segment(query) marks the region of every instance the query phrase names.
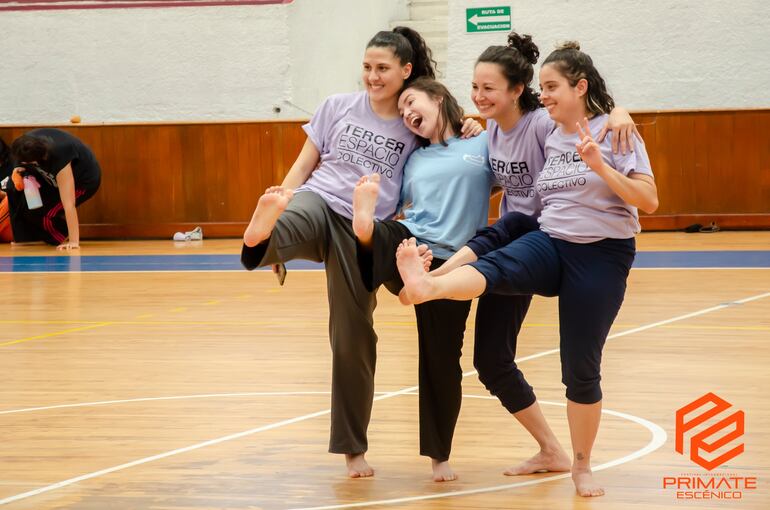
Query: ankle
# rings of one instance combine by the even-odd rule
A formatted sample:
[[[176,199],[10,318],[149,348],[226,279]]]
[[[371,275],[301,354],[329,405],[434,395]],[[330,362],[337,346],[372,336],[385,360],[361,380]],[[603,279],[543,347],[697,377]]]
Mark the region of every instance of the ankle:
[[[582,461],[573,461],[571,471],[574,473],[581,473],[585,472],[589,473],[593,472],[591,470],[590,461],[586,460]]]

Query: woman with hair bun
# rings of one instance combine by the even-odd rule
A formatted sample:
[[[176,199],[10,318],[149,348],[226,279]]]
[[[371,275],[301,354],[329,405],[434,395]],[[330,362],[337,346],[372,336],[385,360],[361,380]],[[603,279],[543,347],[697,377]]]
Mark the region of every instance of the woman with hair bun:
[[[372,409],[377,336],[373,328],[373,313],[376,303],[376,294],[365,288],[358,274],[354,236],[351,223],[353,190],[360,177],[374,173],[381,175],[380,199],[375,214],[378,219],[388,219],[394,214],[399,198],[404,162],[418,144],[416,137],[401,121],[397,101],[402,89],[416,78],[435,75],[430,51],[419,33],[406,27],[397,27],[391,31],[378,32],[367,45],[363,61],[362,79],[365,87],[363,92],[333,95],[324,101],[304,129],[309,137],[281,185],[268,188],[260,199],[243,237],[242,262],[247,269],[278,264],[295,259],[307,259],[325,263],[330,311],[330,342],[332,350],[332,387],[330,453],[345,454],[349,477],[372,477],[373,471],[363,456],[368,448],[367,429]]]
[[[624,298],[627,278],[635,255],[634,235],[640,231],[637,208],[651,214],[658,206],[657,190],[642,138],[635,137],[635,151],[625,154],[613,153],[613,132],[601,142],[597,141],[614,103],[591,58],[573,42],[551,52],[540,70],[541,99],[556,127],[545,142],[545,162],[534,185],[544,207],[538,220],[540,227],[497,249],[499,239],[491,236],[478,244],[486,248],[465,256],[465,264],[442,275],[424,272],[413,240],[403,242],[398,253],[397,264],[404,283],[403,302],[420,303],[437,299],[465,300],[488,294],[559,296],[560,346],[562,381],[566,385],[567,413],[574,457],[569,467],[578,495],[599,496],[605,492],[593,479],[589,460],[601,417],[600,367],[603,345]],[[521,466],[532,472],[549,469],[548,462],[554,462],[561,469],[561,455],[547,455],[562,450],[534,400],[529,406],[514,415],[540,444],[540,453]],[[511,398],[525,401],[535,399],[531,388],[524,383],[511,391]]]
[[[542,209],[541,197],[536,188],[537,179],[544,166],[546,138],[557,126],[541,103],[538,95],[530,86],[540,51],[530,36],[510,32],[507,46],[489,46],[479,57],[475,65],[471,97],[483,118],[487,119],[490,164],[496,181],[503,191],[499,221],[480,232],[433,274],[442,275],[496,248],[502,247],[525,233],[538,229],[538,219]],[[474,353],[474,365],[483,384],[526,429],[544,431],[543,437],[538,437],[541,449],[533,458],[504,470],[505,475],[529,474],[542,471],[566,471],[570,469],[569,458],[541,416],[534,392],[515,363],[518,336],[533,296],[486,293],[479,299],[476,317]],[[611,128],[620,135],[612,137],[616,150],[618,138],[622,140],[621,148],[632,147],[635,130],[634,122],[623,108],[613,109],[600,138]]]

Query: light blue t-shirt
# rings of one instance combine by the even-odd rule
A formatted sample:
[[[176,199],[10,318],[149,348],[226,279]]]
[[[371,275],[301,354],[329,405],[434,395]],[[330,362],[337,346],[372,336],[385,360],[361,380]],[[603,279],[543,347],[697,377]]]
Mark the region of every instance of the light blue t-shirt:
[[[447,140],[448,146],[436,144],[414,150],[404,168],[401,196],[404,217],[401,221],[421,243],[428,244],[436,258],[448,259],[472,237],[478,229],[487,226],[490,189],[495,180],[488,162],[488,136],[486,132],[474,138],[466,140],[455,137]]]

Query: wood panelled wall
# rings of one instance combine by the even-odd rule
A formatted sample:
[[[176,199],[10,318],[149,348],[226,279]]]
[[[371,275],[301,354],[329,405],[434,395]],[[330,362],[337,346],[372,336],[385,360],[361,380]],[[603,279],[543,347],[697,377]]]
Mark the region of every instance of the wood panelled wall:
[[[103,168],[103,185],[96,196],[79,208],[83,238],[169,238],[176,230],[187,230],[197,225],[203,226],[206,237],[240,236],[260,195],[266,187],[280,182],[306,139],[300,121],[259,122],[150,124],[122,125],[69,125],[60,127],[79,137],[93,149]],[[723,228],[770,228],[770,109],[754,110],[689,112],[642,112],[633,114],[647,147],[659,187],[660,208],[654,215],[641,218],[646,230],[680,229],[690,224],[715,222]],[[31,126],[0,127],[0,136],[8,143]]]

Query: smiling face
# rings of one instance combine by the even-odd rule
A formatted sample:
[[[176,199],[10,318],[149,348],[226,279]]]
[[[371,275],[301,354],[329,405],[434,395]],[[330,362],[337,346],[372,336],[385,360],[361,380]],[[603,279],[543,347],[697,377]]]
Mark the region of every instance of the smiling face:
[[[587,90],[587,83],[586,79],[580,79],[573,87],[566,78],[554,64],[544,64],[540,71],[540,83],[541,93],[540,98],[552,119],[559,123],[571,123],[578,119],[582,119],[585,115],[585,97]]]
[[[412,88],[407,88],[401,95],[398,102],[399,113],[402,117],[407,128],[415,134],[421,137],[429,140],[433,143],[438,143],[440,129],[442,125],[441,110],[441,100],[433,98],[426,92]]]
[[[396,99],[405,81],[411,73],[412,63],[402,64],[389,47],[379,47],[373,46],[366,49],[363,64],[362,80],[371,100],[378,103]]]
[[[511,88],[499,64],[488,62],[480,62],[475,66],[473,79],[471,98],[481,117],[485,119],[494,119],[500,123],[501,119],[509,117],[517,109],[518,99],[524,89],[521,85]]]

